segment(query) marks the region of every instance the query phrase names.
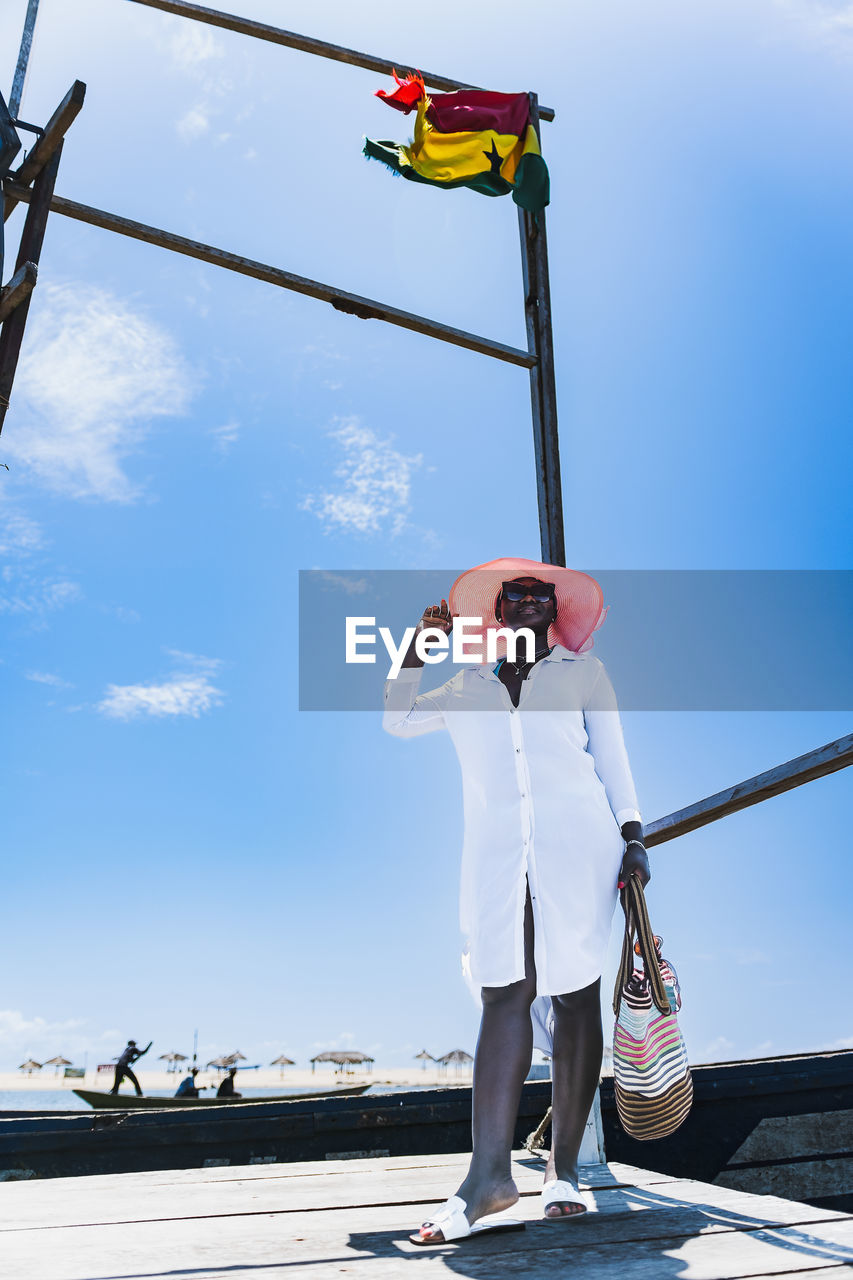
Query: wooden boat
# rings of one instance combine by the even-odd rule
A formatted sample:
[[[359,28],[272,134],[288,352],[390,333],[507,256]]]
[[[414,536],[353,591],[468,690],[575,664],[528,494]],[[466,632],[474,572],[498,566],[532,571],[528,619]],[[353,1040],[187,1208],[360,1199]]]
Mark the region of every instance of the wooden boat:
[[[345,1158],[448,1154],[470,1150],[471,1088],[449,1087],[395,1094],[258,1101],[217,1106],[22,1115],[0,1117],[0,1180]],[[689,1118],[677,1133],[659,1142],[636,1142],[618,1127],[611,1080],[601,1083],[602,1116],[607,1157],[665,1173],[845,1210],[853,1209],[853,1051],[694,1067],[695,1102]],[[524,1085],[515,1137],[519,1147],[540,1122],[550,1102],[550,1081],[533,1082]]]
[[[189,1108],[245,1104],[261,1102],[268,1103],[345,1096],[357,1096],[365,1093],[370,1086],[369,1084],[340,1087],[282,1095],[231,1097],[201,1097],[197,1098],[168,1096],[164,1097],[148,1096],[139,1097],[134,1094],[115,1094],[108,1092],[74,1089],[73,1093],[96,1110],[162,1110],[168,1108]]]
[[[848,1212],[853,1210],[853,1051],[838,1051],[716,1064],[693,1068],[694,1104],[684,1124],[670,1137],[655,1141],[640,1141],[626,1136],[617,1118],[612,1078],[603,1080],[600,1093],[606,1157],[675,1176],[695,1179],[738,1190],[772,1195]]]

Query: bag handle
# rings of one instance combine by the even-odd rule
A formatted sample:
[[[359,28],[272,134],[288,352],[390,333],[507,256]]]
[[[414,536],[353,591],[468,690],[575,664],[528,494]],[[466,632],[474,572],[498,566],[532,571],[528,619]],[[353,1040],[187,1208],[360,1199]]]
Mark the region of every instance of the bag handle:
[[[635,872],[628,876],[626,890],[625,928],[622,950],[613,1003],[614,1014],[618,1016],[623,990],[630,981],[634,971],[634,934],[636,933],[645,972],[654,1004],[662,1014],[669,1014],[671,1009],[662,975],[642,885]]]

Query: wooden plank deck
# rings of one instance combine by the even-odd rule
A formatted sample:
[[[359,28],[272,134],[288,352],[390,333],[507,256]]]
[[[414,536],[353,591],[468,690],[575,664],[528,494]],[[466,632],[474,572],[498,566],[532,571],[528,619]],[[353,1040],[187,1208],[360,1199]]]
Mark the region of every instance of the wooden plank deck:
[[[575,1273],[585,1280],[740,1280],[747,1278],[806,1275],[810,1280],[834,1280],[853,1271],[853,1215],[667,1176],[616,1163],[584,1166],[581,1183],[589,1188],[596,1209],[575,1222],[554,1224],[540,1221],[538,1196],[543,1162],[519,1151],[514,1169],[522,1200],[513,1212],[528,1223],[525,1232],[425,1249],[411,1245],[406,1237],[457,1185],[466,1164],[465,1155],[395,1157],[157,1172],[16,1182],[0,1185],[0,1272],[4,1280],[252,1280],[348,1277],[352,1280],[428,1280],[448,1274],[483,1279],[522,1275],[532,1280]]]

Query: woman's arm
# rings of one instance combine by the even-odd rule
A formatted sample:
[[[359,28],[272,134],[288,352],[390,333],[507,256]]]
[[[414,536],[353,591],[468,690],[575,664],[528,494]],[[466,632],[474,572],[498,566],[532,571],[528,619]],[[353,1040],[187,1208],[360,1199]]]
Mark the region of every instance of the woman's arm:
[[[399,737],[414,737],[444,728],[444,715],[437,699],[430,693],[417,695],[422,673],[422,667],[408,668],[404,666],[396,679],[385,681],[383,727],[386,732]]]
[[[626,842],[626,848],[619,879],[624,880],[632,873],[637,873],[644,886],[650,878],[648,859],[644,848],[628,841],[642,841],[642,821],[633,780],[624,743],[623,732],[614,690],[604,667],[599,662],[599,671],[583,712],[588,738],[588,748],[595,762],[596,771],[603,784],[612,810]]]
[[[437,690],[432,693],[417,695],[424,664],[415,647],[418,634],[424,629],[435,627],[449,634],[452,624],[446,601],[442,600],[441,606],[429,606],[424,612],[396,679],[386,681],[384,693],[385,710],[383,718],[384,731],[400,737],[412,737],[435,731],[444,727],[444,716]]]

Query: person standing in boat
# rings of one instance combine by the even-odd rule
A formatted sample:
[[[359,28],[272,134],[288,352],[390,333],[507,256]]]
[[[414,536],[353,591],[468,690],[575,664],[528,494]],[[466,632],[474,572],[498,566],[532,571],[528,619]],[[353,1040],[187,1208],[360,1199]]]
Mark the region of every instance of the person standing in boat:
[[[114,1083],[110,1092],[117,1095],[122,1081],[126,1077],[134,1086],[138,1097],[143,1096],[138,1080],[131,1068],[132,1064],[149,1051],[154,1041],[150,1041],[146,1049],[139,1049],[135,1041],[131,1039],[117,1061],[115,1071]]]
[[[462,769],[465,822],[459,917],[468,943],[462,960],[467,980],[481,993],[482,1015],[473,1076],[472,1156],[469,1170],[456,1194],[410,1240],[426,1246],[518,1224],[479,1224],[479,1220],[517,1202],[510,1157],[522,1085],[533,1057],[534,1023],[549,1032],[552,1061],[552,1144],[542,1195],[542,1213],[549,1221],[571,1221],[587,1209],[578,1187],[578,1158],[585,1125],[599,1081],[603,1045],[600,1002],[600,981],[618,889],[631,873],[645,885],[650,877],[641,820],[613,688],[602,663],[589,653],[593,634],[605,617],[600,586],[590,576],[558,566],[505,558],[473,569],[455,581],[449,599],[426,609],[417,630],[438,629],[434,641],[445,646],[455,618],[466,617],[466,643],[485,654],[488,632],[494,631],[498,654],[514,631],[527,630],[533,642],[526,653],[522,635],[515,655],[462,669],[438,689],[418,695],[422,666],[414,636],[397,679],[386,681],[384,728],[395,736],[410,737],[447,728]],[[483,621],[480,636],[469,619]]]

